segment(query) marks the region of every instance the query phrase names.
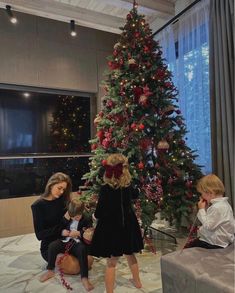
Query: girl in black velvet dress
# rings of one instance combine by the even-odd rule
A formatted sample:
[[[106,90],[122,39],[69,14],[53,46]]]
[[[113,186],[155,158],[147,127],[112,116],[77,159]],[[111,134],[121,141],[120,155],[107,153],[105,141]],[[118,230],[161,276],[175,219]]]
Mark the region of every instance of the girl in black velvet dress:
[[[135,287],[141,288],[142,286],[139,276],[139,270],[137,260],[134,253],[140,252],[143,248],[143,242],[139,225],[135,214],[133,210],[131,201],[139,195],[131,186],[131,176],[129,172],[128,161],[126,157],[121,154],[112,154],[107,159],[106,170],[103,178],[105,185],[102,185],[96,210],[94,215],[98,220],[93,236],[90,254],[99,257],[107,257],[107,263],[105,275],[105,284],[107,293],[113,293],[115,277],[115,269],[119,256],[125,255],[132,274],[133,279],[131,280]]]

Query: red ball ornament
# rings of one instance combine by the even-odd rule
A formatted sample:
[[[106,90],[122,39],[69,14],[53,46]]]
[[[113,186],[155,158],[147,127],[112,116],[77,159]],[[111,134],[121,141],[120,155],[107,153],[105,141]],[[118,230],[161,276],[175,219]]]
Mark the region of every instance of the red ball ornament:
[[[113,51],[113,56],[117,56],[118,55],[118,51],[116,50]]]
[[[101,130],[100,129],[97,133],[97,137],[101,140],[103,140],[104,136],[104,132]]]
[[[135,123],[132,123],[131,125],[131,129],[135,130],[137,126]]]
[[[135,97],[138,98],[143,94],[143,89],[140,87],[135,87],[133,90]]]
[[[144,163],[142,161],[138,164],[138,168],[141,170],[145,169],[144,168]]]
[[[105,160],[102,160],[102,166],[108,165],[107,164],[107,160],[103,159]]]
[[[144,46],[144,52],[147,53],[150,51],[149,47],[148,46]]]
[[[144,130],[145,127],[144,124],[140,123],[142,124],[139,124],[138,128],[140,129],[138,130]]]
[[[191,188],[193,184],[193,182],[189,180],[187,180],[185,184],[187,186],[185,187]]]
[[[92,144],[91,147],[92,150],[94,150],[98,147],[97,146],[96,144]]]

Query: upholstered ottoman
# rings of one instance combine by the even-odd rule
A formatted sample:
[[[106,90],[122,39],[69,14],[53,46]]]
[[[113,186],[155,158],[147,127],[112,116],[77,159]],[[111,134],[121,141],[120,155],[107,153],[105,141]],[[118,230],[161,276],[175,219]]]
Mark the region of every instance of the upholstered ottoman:
[[[211,250],[200,248],[191,248],[183,250],[182,253],[178,251],[165,255],[161,257],[161,269],[163,293],[235,293],[234,284],[234,269],[235,265],[234,260],[234,243],[224,249],[217,249]]]

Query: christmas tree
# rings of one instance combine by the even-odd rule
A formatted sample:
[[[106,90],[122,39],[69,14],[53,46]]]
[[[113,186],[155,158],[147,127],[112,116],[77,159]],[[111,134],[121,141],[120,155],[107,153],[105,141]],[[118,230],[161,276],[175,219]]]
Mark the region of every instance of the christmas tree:
[[[105,160],[108,154],[118,152],[122,153],[128,157],[134,185],[140,189],[140,197],[135,203],[136,212],[140,219],[144,228],[148,227],[152,222],[157,211],[161,211],[162,217],[177,225],[181,224],[183,218],[188,219],[192,211],[193,205],[198,199],[195,183],[201,176],[200,168],[194,163],[195,153],[185,144],[186,127],[178,105],[177,91],[172,82],[172,75],[164,62],[160,46],[153,38],[151,30],[143,15],[139,15],[137,11],[137,5],[134,1],[133,8],[127,16],[126,24],[122,29],[119,41],[114,46],[113,54],[108,59],[109,69],[105,83],[106,94],[103,100],[103,108],[94,121],[97,128],[96,137],[90,141],[93,154],[90,163],[90,172],[85,175],[87,190],[83,193],[86,199],[98,194],[100,187],[103,182]]]

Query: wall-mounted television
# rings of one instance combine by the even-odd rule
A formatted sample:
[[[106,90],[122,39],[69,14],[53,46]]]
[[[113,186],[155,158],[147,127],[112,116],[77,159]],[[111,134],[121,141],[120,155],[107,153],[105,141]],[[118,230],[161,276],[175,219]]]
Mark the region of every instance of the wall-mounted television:
[[[91,125],[94,100],[94,95],[87,93],[82,93],[25,87],[12,86],[12,88],[0,85],[0,199],[16,197],[23,197],[42,193],[49,177],[56,172],[63,172],[67,174],[71,177],[73,184],[73,191],[78,190],[79,186],[84,184],[81,178],[89,169],[89,163],[90,149],[89,140],[91,136]]]
[[[28,89],[0,89],[0,156],[15,154],[40,153],[72,153],[89,152],[90,148],[88,143],[91,133],[90,112],[91,114],[91,104],[89,95],[63,92],[63,94],[50,92]]]

